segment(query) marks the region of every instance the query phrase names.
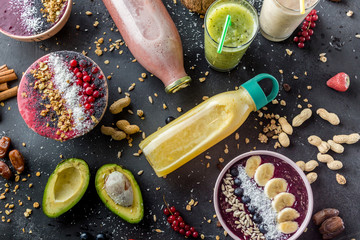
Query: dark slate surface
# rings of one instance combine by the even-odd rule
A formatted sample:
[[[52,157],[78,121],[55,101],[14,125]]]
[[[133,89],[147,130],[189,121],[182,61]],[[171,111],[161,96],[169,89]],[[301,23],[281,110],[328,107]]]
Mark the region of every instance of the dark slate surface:
[[[280,43],[273,43],[266,40],[259,34],[247,52],[238,68],[229,73],[219,73],[210,69],[204,60],[202,19],[186,10],[180,3],[174,5],[172,0],[164,1],[178,28],[183,41],[185,58],[185,68],[194,81],[191,86],[173,95],[165,95],[162,82],[154,77],[147,78],[142,84],[137,79],[144,70],[138,63],[131,63],[132,55],[124,45],[120,48],[125,51],[122,56],[115,51],[99,57],[94,54],[96,37],[104,37],[107,47],[109,38],[115,40],[121,38],[118,32],[110,31],[113,22],[101,1],[76,1],[69,22],[54,38],[38,43],[25,43],[16,41],[2,35],[0,44],[1,64],[6,63],[20,75],[35,60],[51,51],[64,50],[87,51],[107,75],[113,72],[113,78],[109,81],[110,103],[125,95],[117,93],[120,86],[124,93],[133,82],[137,86],[131,93],[132,103],[128,109],[134,110],[141,109],[145,111],[145,120],[125,112],[115,115],[106,113],[101,123],[107,125],[124,118],[140,126],[148,135],[164,124],[167,116],[178,117],[177,106],[186,111],[202,101],[203,96],[210,96],[232,89],[259,73],[266,72],[275,75],[281,83],[289,83],[293,89],[287,94],[281,87],[278,98],[286,101],[286,106],[269,104],[269,112],[287,116],[291,119],[300,112],[296,105],[306,106],[302,99],[307,98],[314,108],[323,107],[339,115],[342,124],[333,126],[316,116],[294,131],[290,148],[275,150],[296,161],[316,159],[317,149],[306,142],[307,137],[313,133],[327,140],[335,134],[358,132],[360,118],[358,90],[360,86],[358,78],[359,64],[360,39],[355,38],[355,34],[360,33],[359,26],[360,4],[356,1],[343,0],[340,4],[326,0],[321,0],[317,7],[320,18],[310,45],[307,49],[301,50],[290,40]],[[111,239],[183,239],[170,229],[162,214],[163,194],[171,205],[175,205],[181,212],[186,221],[209,239],[214,239],[217,234],[224,240],[223,230],[217,227],[211,200],[213,187],[219,171],[216,165],[219,157],[224,157],[226,163],[236,156],[254,148],[259,149],[273,150],[274,141],[262,145],[257,139],[260,128],[256,113],[252,113],[238,132],[241,138],[236,142],[234,134],[196,158],[166,178],[157,178],[144,156],[138,157],[133,156],[141,139],[140,133],[134,137],[134,145],[131,149],[125,141],[120,142],[110,141],[109,137],[101,135],[99,126],[83,137],[63,143],[43,138],[27,128],[18,111],[16,99],[5,101],[5,107],[0,107],[1,120],[0,125],[0,136],[7,135],[13,139],[13,147],[19,149],[26,158],[27,170],[31,175],[27,182],[21,182],[17,194],[8,192],[6,200],[0,200],[0,215],[4,217],[5,203],[15,203],[14,212],[9,216],[11,223],[0,223],[0,236],[4,239],[79,239],[79,232],[86,231],[94,235],[102,231]],[[338,172],[346,176],[348,181],[346,186],[336,184],[335,173],[322,164],[316,171],[320,178],[313,185],[316,211],[326,207],[334,207],[339,209],[346,225],[346,230],[338,239],[360,238],[358,218],[360,214],[358,201],[360,197],[359,178],[359,144],[346,146],[342,155],[334,154],[335,158],[343,161],[345,167]],[[60,161],[60,153],[66,158],[73,157],[85,159],[91,170],[91,183],[82,200],[70,211],[57,219],[48,219],[40,209],[35,209],[27,220],[23,214],[26,208],[31,208],[34,201],[41,202],[43,191],[49,175]],[[115,163],[123,165],[134,173],[143,193],[145,208],[145,219],[138,225],[128,224],[110,212],[98,198],[93,183],[96,170],[105,163]],[[352,80],[350,88],[345,94],[337,92],[325,86],[326,79],[342,71],[347,72]],[[316,228],[311,222],[307,231],[300,240],[322,239]],[[186,202],[193,198],[200,203],[190,212],[185,211]],[[17,183],[0,179],[0,188],[4,191],[4,184],[8,181],[11,191]],[[318,59],[320,53],[327,53],[328,62],[322,64]],[[204,83],[197,80],[207,71],[211,72]],[[294,51],[292,56],[286,56],[286,47]],[[345,15],[349,9],[356,13],[350,18]],[[154,105],[147,100],[149,95],[153,95]],[[95,20],[101,22],[96,29],[92,25]],[[93,11],[92,17],[84,15],[87,10]],[[121,159],[117,159],[117,151],[123,151]],[[168,110],[162,110],[162,103],[167,103]],[[229,154],[224,153],[225,143],[229,148]],[[250,138],[250,144],[244,144],[245,137]],[[140,170],[145,170],[142,176],[135,175]],[[154,229],[162,229],[164,233],[156,233]],[[42,172],[40,177],[34,176],[37,171]],[[333,48],[334,44],[341,45],[340,49]],[[110,65],[103,64],[106,59],[110,60]],[[205,155],[211,156],[212,160],[205,160]],[[18,206],[18,200],[23,201],[23,206]],[[312,91],[307,90],[308,85],[312,85]],[[81,30],[74,30],[78,23]],[[279,69],[283,69],[284,75],[279,74]],[[209,225],[205,219],[213,219]],[[35,184],[32,188],[28,188],[29,183]],[[293,75],[297,75],[299,79],[293,79]],[[152,221],[155,213],[157,221]],[[21,146],[24,141],[27,147]],[[209,161],[210,167],[205,167]],[[153,94],[158,93],[157,99]]]

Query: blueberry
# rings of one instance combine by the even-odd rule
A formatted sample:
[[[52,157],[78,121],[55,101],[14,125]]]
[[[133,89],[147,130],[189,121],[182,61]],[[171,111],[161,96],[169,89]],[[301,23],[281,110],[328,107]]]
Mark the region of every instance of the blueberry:
[[[240,188],[236,188],[234,191],[234,194],[239,197],[243,196],[244,190],[243,189],[239,187]]]
[[[246,204],[250,203],[251,200],[250,197],[246,196],[244,196],[241,198],[242,202],[242,203]]]
[[[250,213],[254,215],[257,209],[257,208],[251,205],[248,207],[248,210]]]
[[[83,240],[89,240],[90,238],[90,237],[89,233],[85,232],[84,232],[80,234],[80,239]]]
[[[175,118],[171,116],[170,116],[166,118],[165,123],[167,124],[174,120],[175,120]]]
[[[256,213],[253,217],[253,222],[258,223],[258,224],[262,222],[262,220],[263,220],[261,216],[257,213],[257,215]]]
[[[234,180],[234,184],[237,186],[240,186],[242,182],[239,178],[237,178]]]
[[[102,233],[100,233],[96,235],[96,240],[105,240],[106,238],[104,234]]]
[[[237,177],[239,173],[237,168],[235,167],[233,167],[230,171],[230,172],[233,177]]]
[[[264,234],[266,234],[268,231],[268,226],[265,224],[261,224],[259,227],[259,231]]]

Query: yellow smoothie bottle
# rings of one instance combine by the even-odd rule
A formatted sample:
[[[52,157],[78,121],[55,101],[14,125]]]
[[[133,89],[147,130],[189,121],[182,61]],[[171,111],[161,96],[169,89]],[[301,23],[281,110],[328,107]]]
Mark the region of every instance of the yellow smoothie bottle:
[[[172,172],[228,136],[238,129],[247,118],[250,112],[258,110],[274,99],[278,93],[279,87],[277,80],[271,75],[262,73],[258,75],[241,85],[238,90],[221,93],[210,98],[163,127],[142,141],[139,145],[144,154],[158,176],[161,177]],[[265,79],[270,79],[272,83],[272,91],[267,97],[258,83]]]

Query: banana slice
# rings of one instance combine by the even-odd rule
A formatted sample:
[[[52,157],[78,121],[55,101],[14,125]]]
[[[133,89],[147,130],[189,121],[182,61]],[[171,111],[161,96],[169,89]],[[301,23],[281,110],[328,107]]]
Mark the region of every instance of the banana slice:
[[[295,201],[296,200],[294,195],[290,193],[284,192],[277,194],[274,198],[272,202],[272,207],[278,212],[285,208],[285,207],[289,207],[293,206],[293,205]]]
[[[265,195],[271,199],[273,198],[278,194],[287,190],[288,184],[286,180],[282,178],[275,178],[270,180],[265,184],[264,191]]]
[[[278,225],[279,232],[280,230],[282,233],[289,234],[296,232],[298,228],[299,227],[297,222],[293,221],[288,221],[280,223]]]
[[[292,208],[285,208],[279,212],[277,216],[277,220],[279,224],[280,223],[288,221],[292,221],[298,218],[300,215],[298,211]]]
[[[255,172],[254,177],[255,180],[259,186],[265,186],[266,183],[273,177],[275,168],[273,164],[271,163],[264,163],[257,168]]]
[[[259,156],[251,156],[246,162],[245,171],[249,177],[253,178],[256,170],[259,166],[261,162],[261,157]]]

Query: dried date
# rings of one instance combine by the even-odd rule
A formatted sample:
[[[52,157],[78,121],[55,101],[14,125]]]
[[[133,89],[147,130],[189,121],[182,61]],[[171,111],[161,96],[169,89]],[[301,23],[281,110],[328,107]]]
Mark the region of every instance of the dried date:
[[[6,179],[7,179],[7,180],[11,178],[12,174],[8,166],[5,162],[1,161],[0,162],[0,175]]]
[[[15,149],[9,152],[9,158],[14,168],[19,174],[23,172],[24,170],[25,165],[24,163],[24,159],[22,155],[19,151]]]
[[[340,217],[336,216],[328,219],[323,222],[319,230],[320,230],[320,233],[323,234],[323,239],[331,239],[335,237],[341,233],[345,228],[343,220]]]
[[[315,225],[319,225],[323,223],[326,219],[340,215],[339,214],[339,210],[332,208],[327,208],[320,211],[315,214],[314,213],[313,219],[313,223],[314,221]]]
[[[10,146],[11,140],[9,137],[5,137],[5,136],[0,139],[0,158],[4,158],[5,157],[8,150]]]

